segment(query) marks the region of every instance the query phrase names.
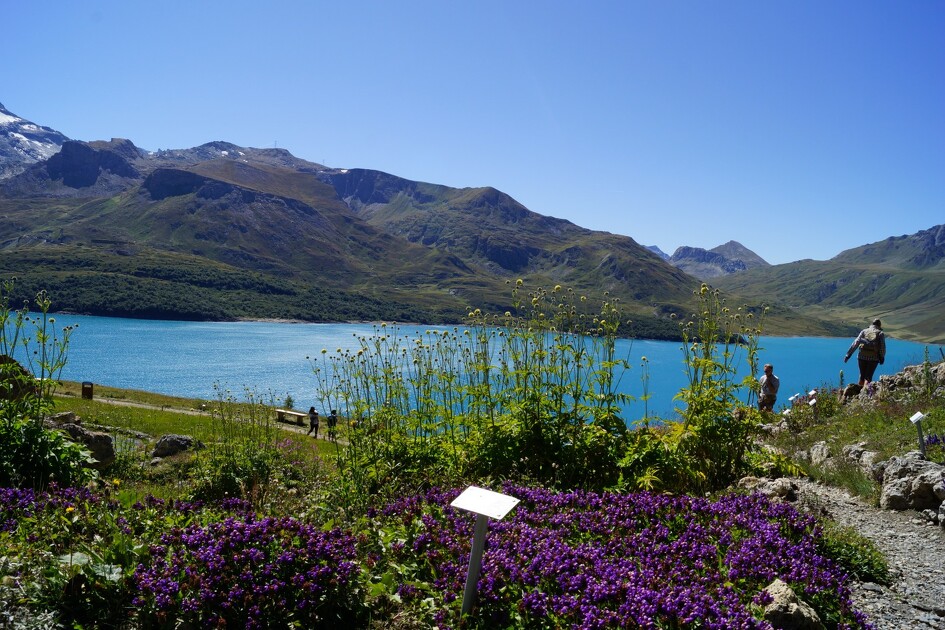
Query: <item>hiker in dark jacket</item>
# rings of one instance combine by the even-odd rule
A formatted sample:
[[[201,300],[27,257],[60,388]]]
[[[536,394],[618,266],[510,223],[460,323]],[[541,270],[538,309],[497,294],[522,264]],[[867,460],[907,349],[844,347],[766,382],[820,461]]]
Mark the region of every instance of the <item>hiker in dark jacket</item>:
[[[859,386],[863,387],[872,381],[877,366],[884,363],[886,348],[885,336],[881,327],[881,320],[875,319],[870,326],[859,333],[845,355],[844,362],[847,362],[854,352],[859,348],[858,360],[859,374]]]
[[[310,409],[308,413],[310,428],[307,434],[312,434],[314,431],[314,436],[317,440],[318,435],[319,425],[319,415],[314,407],[310,407]]]

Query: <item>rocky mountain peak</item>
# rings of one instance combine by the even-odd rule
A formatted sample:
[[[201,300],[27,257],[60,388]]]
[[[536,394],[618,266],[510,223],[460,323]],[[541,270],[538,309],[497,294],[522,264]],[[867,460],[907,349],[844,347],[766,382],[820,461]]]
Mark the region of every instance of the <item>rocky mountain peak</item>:
[[[64,142],[69,140],[66,136],[50,128],[41,126],[17,116],[8,110],[0,102],[0,180],[7,179],[25,171],[30,165],[53,156],[59,151]]]
[[[759,266],[770,266],[762,258],[736,241],[730,241],[709,251],[702,248],[683,246],[678,248],[669,259],[670,263],[692,276],[704,280],[735,273]]]

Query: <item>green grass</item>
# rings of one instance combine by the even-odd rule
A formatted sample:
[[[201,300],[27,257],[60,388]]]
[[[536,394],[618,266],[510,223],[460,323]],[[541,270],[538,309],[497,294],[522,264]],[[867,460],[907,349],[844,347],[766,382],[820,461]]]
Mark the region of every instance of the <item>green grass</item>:
[[[260,409],[249,404],[175,397],[145,391],[96,386],[91,400],[81,398],[81,382],[62,382],[55,398],[55,412],[75,412],[85,427],[95,430],[104,430],[113,436],[118,459],[106,475],[124,480],[126,490],[139,499],[151,494],[164,498],[177,498],[188,490],[189,481],[182,484],[194,466],[193,453],[186,452],[154,464],[150,463],[152,450],[160,436],[171,434],[189,435],[206,444],[218,439],[221,416],[237,417],[260,413]],[[279,439],[296,447],[299,453],[308,458],[318,457],[326,461],[337,451],[336,445],[323,439],[315,440],[303,432],[308,428],[276,423],[274,407],[262,406],[262,421],[278,432]],[[150,438],[143,440],[136,437],[135,433],[145,433]],[[340,437],[344,440],[346,427],[341,426]]]
[[[834,459],[828,466],[816,466],[802,460],[796,461],[808,475],[827,484],[841,487],[874,503],[879,499],[880,488],[867,472],[852,462],[840,457],[843,447],[848,445],[863,444],[865,450],[876,452],[875,462],[880,462],[907,452],[919,450],[917,428],[909,419],[917,410],[926,413],[922,426],[924,435],[945,436],[945,398],[915,394],[898,399],[887,399],[866,407],[854,401],[845,405],[833,404],[826,406],[834,411],[817,418],[796,414],[789,430],[767,439],[769,443],[791,456],[802,451],[808,451],[815,443],[826,442]],[[945,464],[945,451],[940,447],[927,448],[928,459]]]
[[[139,390],[117,388],[99,385],[95,385],[93,391],[93,400],[98,399],[136,403],[175,410],[198,410],[208,407],[213,401],[198,399],[171,396]],[[57,388],[57,394],[62,398],[81,398],[82,390],[82,382],[62,381],[61,386]]]

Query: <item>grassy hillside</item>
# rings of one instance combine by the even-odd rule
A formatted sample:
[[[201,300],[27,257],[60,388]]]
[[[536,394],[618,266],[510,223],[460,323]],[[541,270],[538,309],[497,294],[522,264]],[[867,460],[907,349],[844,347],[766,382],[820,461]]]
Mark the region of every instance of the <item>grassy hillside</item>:
[[[852,328],[860,328],[876,317],[882,318],[886,329],[892,335],[906,339],[945,344],[945,272],[900,269],[884,264],[846,262],[839,258],[829,261],[806,261],[752,270],[718,279],[714,283],[723,290],[746,296],[750,299],[772,298],[773,302],[805,315],[843,321]]]

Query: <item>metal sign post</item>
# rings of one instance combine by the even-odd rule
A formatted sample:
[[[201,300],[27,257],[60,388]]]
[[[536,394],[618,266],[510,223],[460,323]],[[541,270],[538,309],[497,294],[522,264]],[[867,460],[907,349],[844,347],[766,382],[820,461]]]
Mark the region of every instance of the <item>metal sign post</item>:
[[[519,503],[519,499],[474,486],[471,486],[465,490],[451,503],[452,507],[477,514],[472,543],[469,565],[462,603],[462,614],[467,614],[476,600],[477,587],[489,518],[501,520]]]
[[[927,455],[924,441],[924,437],[921,426],[921,422],[926,416],[921,412],[916,412],[910,419],[913,424],[917,427],[919,447],[923,456]]]

